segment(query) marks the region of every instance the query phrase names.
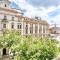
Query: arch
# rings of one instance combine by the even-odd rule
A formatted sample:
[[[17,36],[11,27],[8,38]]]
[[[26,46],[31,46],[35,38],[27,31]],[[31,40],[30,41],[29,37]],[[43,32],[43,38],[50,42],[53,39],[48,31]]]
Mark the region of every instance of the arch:
[[[6,48],[3,48],[3,55],[6,55]]]

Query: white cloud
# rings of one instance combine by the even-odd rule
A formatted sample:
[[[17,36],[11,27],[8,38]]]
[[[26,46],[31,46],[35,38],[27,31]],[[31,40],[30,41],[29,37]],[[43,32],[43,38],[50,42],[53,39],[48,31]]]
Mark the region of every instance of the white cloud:
[[[53,21],[52,25],[53,23],[60,24],[60,14],[54,17],[48,18],[52,21]]]
[[[39,6],[41,7],[37,8],[39,7],[34,7],[27,2],[27,0],[13,0],[19,7],[26,10],[25,15],[31,17],[35,16],[39,16],[43,18],[41,19],[45,19],[49,21],[50,22],[52,20],[57,22],[58,24],[57,20],[57,18],[59,22],[60,18],[60,15],[58,15],[54,17],[50,17],[48,14],[48,13],[53,12],[57,9],[60,8],[60,4],[59,6],[51,6],[47,8]]]

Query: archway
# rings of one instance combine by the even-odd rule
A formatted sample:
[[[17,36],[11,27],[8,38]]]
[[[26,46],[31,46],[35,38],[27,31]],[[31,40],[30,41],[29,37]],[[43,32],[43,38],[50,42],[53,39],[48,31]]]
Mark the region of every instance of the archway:
[[[3,55],[6,55],[6,48],[3,48]]]

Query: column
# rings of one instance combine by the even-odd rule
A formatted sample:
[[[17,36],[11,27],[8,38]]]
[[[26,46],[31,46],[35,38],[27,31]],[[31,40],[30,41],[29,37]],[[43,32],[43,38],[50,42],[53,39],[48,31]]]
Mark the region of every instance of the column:
[[[46,35],[46,25],[45,27],[45,37]]]
[[[6,54],[9,55],[9,48],[6,48]]]
[[[38,37],[39,35],[39,23],[38,25]]]
[[[33,24],[33,34],[35,34],[35,24]]]
[[[2,30],[2,26],[3,28],[1,21],[0,22],[0,35],[1,37],[3,33]]]
[[[26,33],[26,28],[25,30],[26,26],[26,22],[23,22],[23,35],[27,34]]]
[[[47,32],[47,26],[45,24],[45,35],[46,37],[48,33]]]
[[[9,21],[8,25],[8,29],[11,30],[11,21]]]
[[[30,34],[30,24],[28,24],[28,34]]]
[[[42,39],[43,37],[43,24],[42,26]]]
[[[14,29],[17,29],[17,22],[14,22]]]
[[[22,26],[21,31],[21,35],[24,35],[24,22],[21,22],[21,28]]]

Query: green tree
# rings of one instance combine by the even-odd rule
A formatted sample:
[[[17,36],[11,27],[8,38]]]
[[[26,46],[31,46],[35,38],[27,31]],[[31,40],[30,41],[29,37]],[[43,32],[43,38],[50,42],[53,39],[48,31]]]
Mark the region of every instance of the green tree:
[[[48,38],[40,38],[29,36],[26,38],[25,36],[21,36],[19,33],[19,32],[12,30],[14,31],[6,31],[6,33],[4,33],[4,35],[0,37],[0,48],[5,47],[9,47],[10,50],[11,48],[11,52],[15,53],[14,57],[15,59],[13,60],[47,60],[45,59],[50,60],[51,60],[55,57],[56,57],[58,51],[57,42],[56,40]],[[6,42],[6,46],[5,44]]]
[[[56,57],[58,49],[57,45],[57,41],[52,39],[46,38],[41,39],[43,38],[34,38],[30,36],[26,37],[28,38],[23,37],[22,42],[22,44],[20,39],[20,43],[16,45],[15,45],[11,47],[16,47],[12,49],[18,54],[16,54],[17,60],[47,60],[45,59],[51,60],[55,57]],[[16,58],[15,57],[15,59],[16,59]]]

